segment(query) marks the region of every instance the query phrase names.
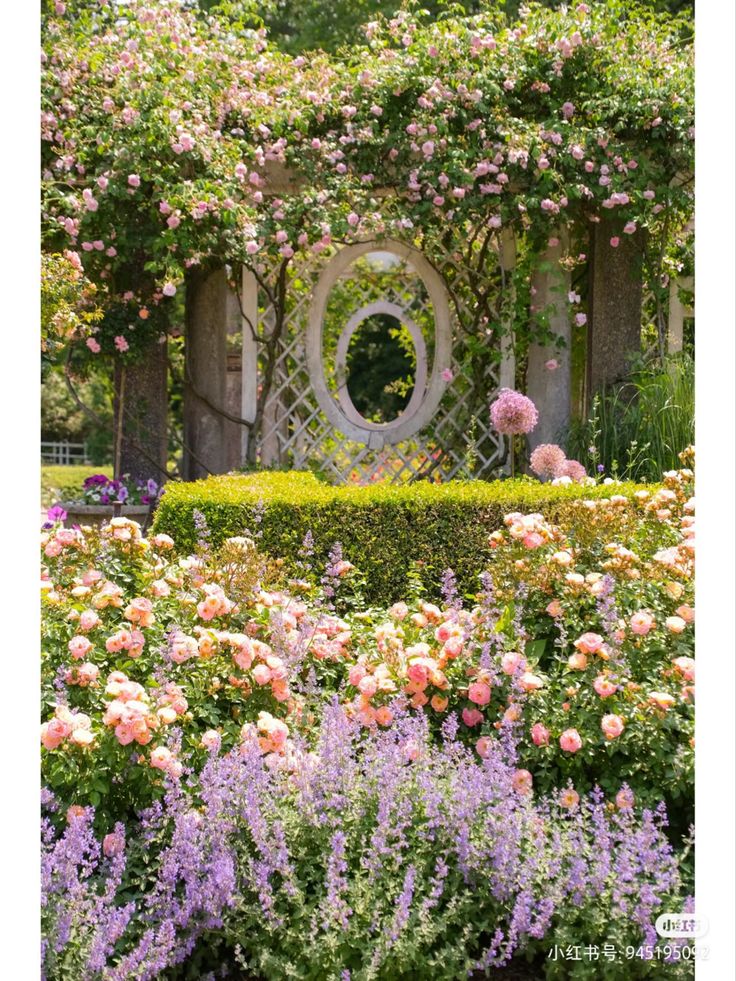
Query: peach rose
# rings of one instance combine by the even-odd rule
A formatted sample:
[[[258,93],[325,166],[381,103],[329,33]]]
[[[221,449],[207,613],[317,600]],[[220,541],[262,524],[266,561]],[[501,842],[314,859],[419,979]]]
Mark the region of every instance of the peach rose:
[[[172,752],[166,747],[160,746],[152,749],[150,756],[150,765],[154,768],[165,770],[169,768],[174,759]]]
[[[532,790],[533,780],[532,774],[527,769],[519,769],[515,771],[512,780],[512,784],[515,791],[523,796],[530,794]]]
[[[633,793],[626,785],[616,794],[615,801],[617,807],[622,810],[628,810],[633,808],[635,798]]]
[[[595,654],[602,646],[604,642],[603,637],[595,633],[587,632],[575,641],[574,645],[576,649],[584,654]]]
[[[482,736],[476,741],[475,748],[479,756],[484,759],[488,758],[490,755],[492,747],[492,739],[488,736]]]
[[[671,695],[665,692],[654,691],[649,693],[648,699],[650,704],[652,704],[661,709],[667,711],[675,705],[675,698]]]
[[[546,608],[546,612],[552,617],[556,618],[562,615],[563,609],[561,604],[559,600],[555,599],[548,604]]]
[[[641,636],[646,636],[655,625],[655,621],[652,615],[645,611],[639,611],[630,617],[630,626],[634,634]]]
[[[393,618],[402,621],[409,615],[409,608],[405,602],[397,602],[390,607],[388,611],[389,615]]]
[[[689,624],[694,622],[695,612],[693,608],[686,604],[677,607],[676,614]]]
[[[393,714],[391,710],[388,706],[380,706],[375,713],[375,719],[378,724],[384,726],[390,725],[393,719]]]
[[[668,631],[675,634],[681,634],[685,629],[687,625],[685,620],[679,616],[671,616],[666,618],[665,622],[665,626]]]
[[[580,799],[578,793],[572,788],[567,788],[560,793],[559,802],[562,807],[568,810],[574,809],[578,804]]]
[[[544,685],[544,683],[540,677],[530,672],[524,672],[524,673],[519,680],[520,685],[524,691],[530,692],[541,689]]]
[[[673,659],[673,665],[678,672],[686,680],[691,682],[695,680],[695,662],[693,658],[683,656]]]
[[[588,661],[586,655],[580,652],[574,652],[568,659],[568,667],[572,670],[577,670],[581,671],[587,669]]]

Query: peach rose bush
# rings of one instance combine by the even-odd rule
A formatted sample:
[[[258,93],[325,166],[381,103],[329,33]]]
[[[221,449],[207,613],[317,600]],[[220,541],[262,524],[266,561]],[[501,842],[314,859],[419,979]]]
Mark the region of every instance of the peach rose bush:
[[[387,609],[368,608],[361,600],[360,576],[335,545],[324,566],[306,541],[297,579],[259,550],[257,529],[212,548],[204,518],[197,516],[199,544],[186,555],[163,533],[144,538],[137,523],[119,517],[98,529],[55,524],[42,533],[43,972],[48,979],[249,976],[256,978],[457,978],[528,960],[533,977],[691,977],[690,948],[676,940],[660,958],[653,924],[659,912],[690,909],[693,786],[694,478],[690,452],[681,467],[632,499],[617,495],[570,503],[554,524],[537,514],[510,514],[491,537],[475,595],[460,596],[450,569],[431,597],[409,583],[406,595]],[[605,943],[634,953],[622,962],[566,963],[548,957],[551,946]]]

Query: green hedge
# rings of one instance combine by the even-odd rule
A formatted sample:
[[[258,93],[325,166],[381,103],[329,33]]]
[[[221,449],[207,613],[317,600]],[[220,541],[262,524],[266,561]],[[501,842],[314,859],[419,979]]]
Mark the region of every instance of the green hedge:
[[[308,472],[264,472],[242,476],[219,476],[192,483],[168,483],[156,513],[153,530],[171,535],[182,550],[192,549],[198,539],[192,513],[198,509],[205,517],[213,546],[231,536],[258,533],[260,546],[272,556],[284,558],[290,565],[296,560],[306,533],[311,530],[314,540],[314,563],[323,564],[331,546],[339,540],[344,554],[366,577],[365,598],[370,605],[390,604],[405,595],[411,563],[419,563],[419,574],[428,592],[435,597],[443,570],[453,568],[463,593],[475,592],[488,555],[487,534],[502,526],[503,516],[512,511],[540,511],[554,521],[562,508],[574,498],[611,496],[612,487],[555,487],[526,479],[486,482],[418,483],[398,486],[336,487],[320,482]],[[630,494],[642,485],[624,484],[616,486],[615,493]],[[259,522],[256,511],[263,510]]]
[[[112,477],[112,469],[108,467],[100,467],[81,465],[41,465],[41,502],[43,507],[49,507],[59,501],[66,501],[74,499],[81,495],[83,483],[86,478],[95,474],[102,473]]]

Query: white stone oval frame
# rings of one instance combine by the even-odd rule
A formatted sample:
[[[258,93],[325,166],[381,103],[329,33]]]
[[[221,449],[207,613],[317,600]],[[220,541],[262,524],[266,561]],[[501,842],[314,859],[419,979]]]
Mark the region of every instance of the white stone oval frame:
[[[444,284],[439,274],[419,251],[405,244],[391,240],[380,240],[345,246],[328,262],[315,287],[310,308],[306,339],[306,357],[310,380],[320,407],[334,427],[347,437],[374,449],[399,442],[412,436],[430,423],[441,401],[446,385],[441,372],[450,366],[452,350],[452,333],[450,307]],[[330,393],[325,376],[323,360],[323,323],[330,292],[341,275],[352,263],[365,254],[379,251],[388,252],[410,263],[427,290],[434,314],[434,354],[431,374],[422,397],[418,398],[410,414],[409,405],[399,417],[385,424],[371,423],[356,413],[357,418],[349,418]],[[419,390],[415,380],[415,393]]]
[[[412,416],[418,409],[425,396],[427,381],[427,357],[426,344],[421,330],[407,315],[403,308],[387,301],[380,300],[356,310],[348,321],[339,337],[334,359],[335,373],[338,380],[337,396],[341,408],[347,418],[358,425],[377,431],[385,431],[387,427],[407,416]],[[353,335],[364,321],[375,314],[386,314],[397,320],[407,329],[412,341],[416,358],[416,365],[412,395],[400,416],[395,420],[383,423],[374,423],[364,418],[354,405],[345,380],[346,364],[349,345]]]

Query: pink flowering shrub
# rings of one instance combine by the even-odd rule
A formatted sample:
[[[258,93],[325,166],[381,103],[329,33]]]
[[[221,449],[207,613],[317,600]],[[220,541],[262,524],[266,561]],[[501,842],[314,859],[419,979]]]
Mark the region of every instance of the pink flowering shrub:
[[[44,658],[43,766],[50,784],[66,802],[98,805],[104,795],[111,810],[139,805],[162,793],[164,775],[198,772],[213,747],[237,749],[247,732],[258,730],[266,754],[288,757],[292,738],[308,734],[326,699],[336,692],[350,717],[366,730],[390,728],[400,708],[426,715],[435,733],[449,716],[458,719],[460,738],[482,758],[505,724],[513,724],[521,768],[529,772],[532,789],[546,792],[571,780],[581,793],[596,783],[613,796],[626,781],[639,801],[676,800],[685,825],[691,804],[694,677],[693,640],[693,512],[691,470],[666,474],[663,485],[629,499],[616,495],[570,503],[569,519],[555,526],[538,514],[508,514],[503,529],[490,535],[486,570],[473,603],[463,604],[448,572],[439,603],[411,596],[386,610],[362,608],[346,596],[353,570],[336,552],[325,575],[283,581],[278,564],[266,561],[249,538],[230,539],[216,552],[201,546],[193,556],[180,556],[166,534],[143,539],[137,523],[118,517],[99,532],[54,527],[43,534]]]
[[[283,956],[329,973],[335,965],[360,969],[377,921],[385,976],[396,976],[412,925],[430,914],[443,945],[443,973],[505,963],[518,948],[533,956],[543,938],[573,935],[604,909],[601,940],[640,943],[650,936],[657,909],[684,900],[676,850],[692,820],[694,657],[694,507],[692,470],[682,468],[636,496],[574,501],[556,525],[539,514],[511,513],[490,540],[477,595],[463,599],[449,570],[434,603],[415,589],[387,609],[366,608],[359,597],[359,577],[336,547],[321,571],[304,543],[301,578],[286,578],[280,563],[262,557],[253,539],[238,536],[210,549],[206,523],[198,516],[199,546],[186,556],[165,533],[143,537],[137,523],[118,517],[99,530],[54,526],[43,533],[42,773],[54,811],[45,824],[47,977],[70,977],[65,958],[111,968],[110,978],[149,977],[196,949],[208,970],[216,963],[204,935],[241,947],[244,965],[264,977],[281,977]],[[242,904],[271,925],[279,954],[257,953],[243,931]],[[139,837],[161,869],[159,886],[140,878]],[[476,907],[484,910],[469,947],[449,942]],[[320,930],[309,941],[292,918],[306,903]],[[69,885],[85,855],[97,870],[91,880]],[[368,896],[359,884],[367,867],[378,877]],[[552,884],[539,855],[561,864]],[[151,935],[138,915],[143,903],[157,926]],[[176,899],[178,882],[187,883],[184,907]]]

